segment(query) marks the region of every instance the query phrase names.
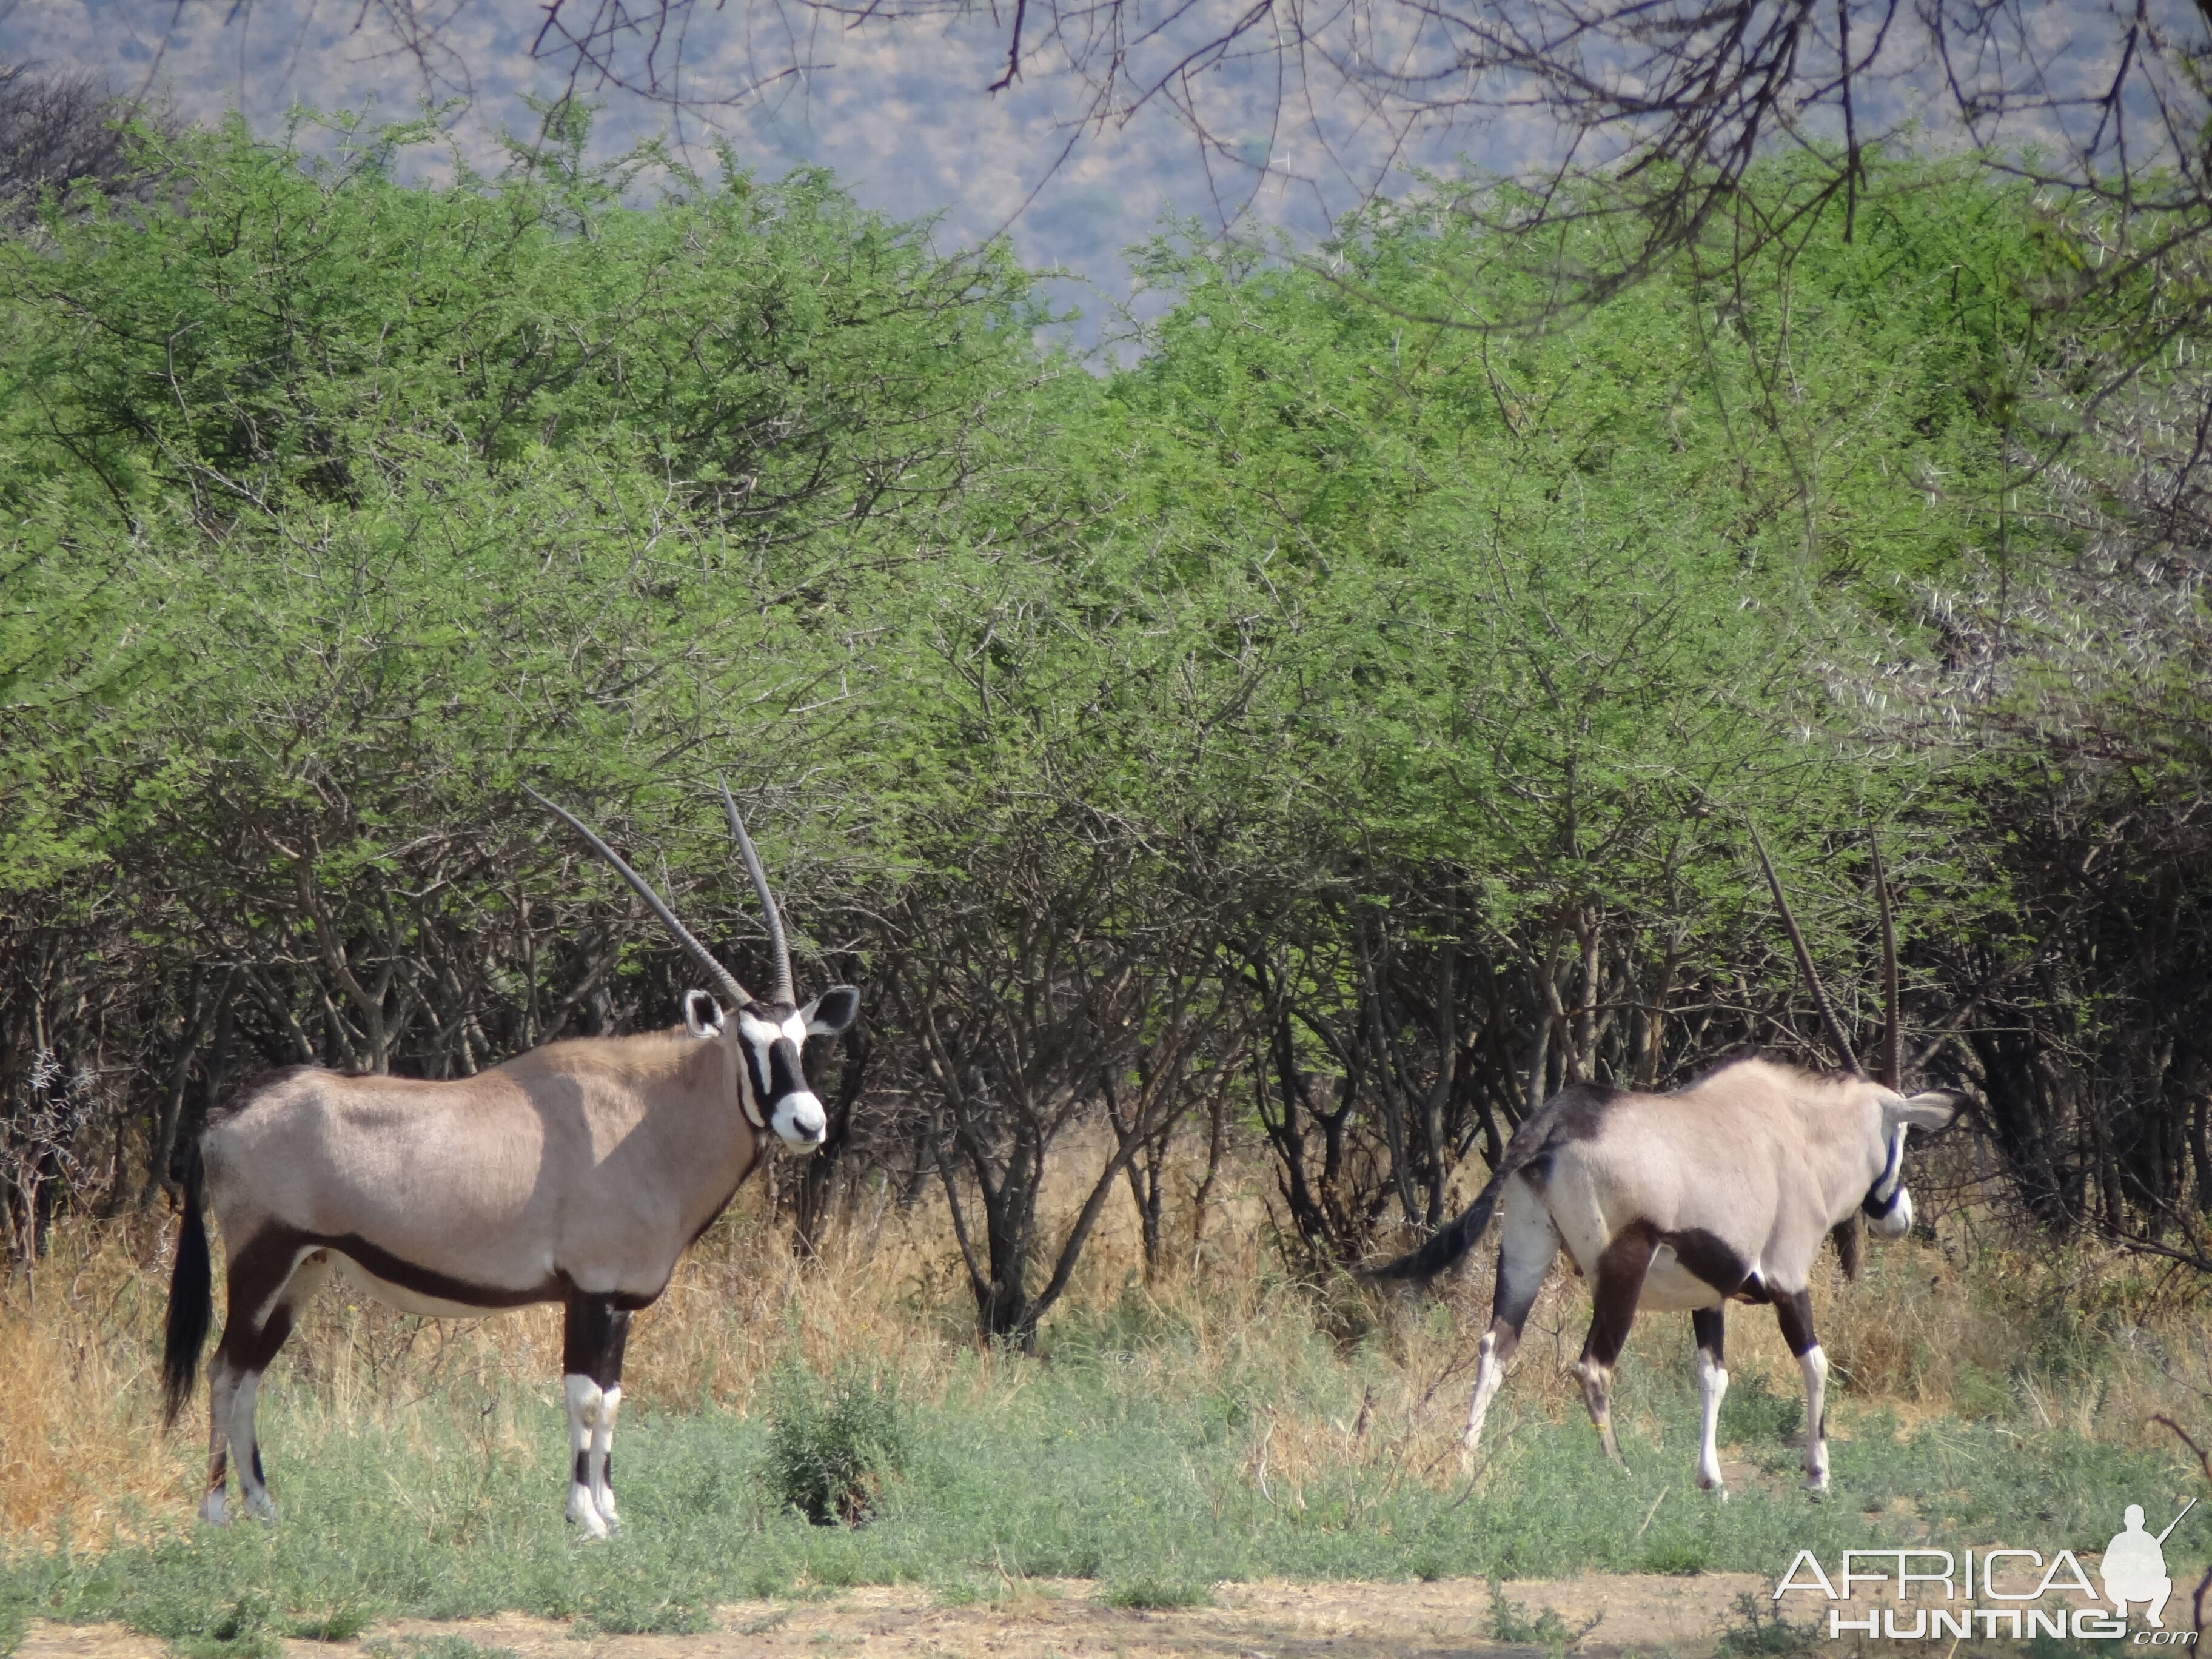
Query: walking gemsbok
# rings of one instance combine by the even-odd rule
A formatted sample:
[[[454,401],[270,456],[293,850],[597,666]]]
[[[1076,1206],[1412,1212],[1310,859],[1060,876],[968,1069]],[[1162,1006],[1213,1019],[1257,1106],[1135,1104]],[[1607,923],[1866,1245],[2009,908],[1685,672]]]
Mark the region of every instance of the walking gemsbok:
[[[213,1308],[203,1196],[213,1199],[228,1257],[228,1316],[209,1371],[212,1431],[204,1518],[222,1522],[232,1453],[247,1511],[274,1518],[254,1428],[257,1384],[305,1304],[333,1269],[358,1290],[407,1312],[465,1317],[548,1301],[565,1304],[564,1380],[573,1462],[567,1516],[595,1538],[617,1524],[610,1459],[629,1318],[659,1297],[682,1253],[723,1210],[762,1157],[769,1130],[798,1149],[820,1144],[826,1119],[800,1064],[806,1037],[844,1031],[856,1017],[859,992],[840,985],[799,1007],[782,924],[753,845],[724,784],[730,831],[765,911],[777,981],[766,1000],[756,1000],[707,951],[651,887],[581,821],[531,791],[632,884],[719,991],[685,993],[683,1025],[643,1036],[556,1040],[468,1079],[429,1082],[294,1066],[258,1078],[212,1113],[189,1163],[164,1354],[166,1419],[172,1422],[189,1395]]]
[[[1715,1434],[1728,1376],[1723,1362],[1724,1307],[1729,1299],[1774,1305],[1783,1334],[1801,1365],[1808,1395],[1804,1468],[1809,1489],[1825,1490],[1829,1476],[1823,1428],[1826,1360],[1814,1332],[1808,1279],[1820,1243],[1833,1232],[1849,1271],[1855,1272],[1859,1212],[1886,1237],[1902,1237],[1913,1218],[1901,1170],[1907,1130],[1948,1126],[1960,1101],[1948,1091],[1899,1094],[1895,956],[1887,884],[1875,864],[1884,941],[1887,1007],[1881,1078],[1865,1076],[1821,988],[1763,844],[1758,848],[1802,969],[1846,1073],[1823,1075],[1756,1057],[1737,1058],[1668,1095],[1634,1094],[1580,1082],[1561,1089],[1519,1126],[1476,1202],[1420,1249],[1375,1271],[1376,1278],[1427,1278],[1464,1258],[1498,1211],[1502,1231],[1492,1325],[1479,1345],[1477,1380],[1464,1441],[1471,1451],[1543,1281],[1562,1247],[1592,1285],[1593,1317],[1576,1371],[1607,1456],[1621,1461],[1608,1410],[1612,1372],[1639,1306],[1692,1313],[1703,1405],[1697,1484],[1723,1489]]]

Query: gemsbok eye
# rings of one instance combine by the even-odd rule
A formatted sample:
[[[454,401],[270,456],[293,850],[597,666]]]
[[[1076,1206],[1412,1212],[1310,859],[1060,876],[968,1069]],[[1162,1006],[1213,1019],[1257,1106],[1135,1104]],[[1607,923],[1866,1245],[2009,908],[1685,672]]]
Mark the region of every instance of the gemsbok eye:
[[[217,1109],[187,1156],[182,1229],[173,1275],[163,1362],[165,1421],[173,1422],[190,1395],[212,1315],[212,1267],[203,1209],[212,1201],[226,1252],[229,1312],[210,1368],[210,1443],[203,1517],[222,1523],[233,1462],[247,1512],[274,1518],[254,1424],[258,1383],[313,1291],[334,1272],[356,1291],[410,1313],[469,1316],[550,1301],[565,1304],[564,1384],[573,1463],[566,1515],[588,1535],[602,1538],[620,1524],[609,1469],[630,1316],[660,1297],[683,1251],[727,1205],[762,1157],[769,1130],[796,1148],[819,1146],[827,1125],[799,1057],[809,1030],[843,1030],[857,1014],[859,992],[840,985],[798,1008],[784,924],[726,782],[720,789],[732,839],[763,908],[776,977],[769,996],[757,1000],[721,965],[644,879],[578,817],[527,787],[630,884],[706,974],[714,988],[684,994],[682,1024],[654,1035],[556,1040],[467,1079],[428,1083],[295,1066],[256,1078]],[[591,1149],[624,1139],[652,1150],[650,1165],[597,1158]],[[621,1217],[619,1224],[575,1225],[589,1217]]]

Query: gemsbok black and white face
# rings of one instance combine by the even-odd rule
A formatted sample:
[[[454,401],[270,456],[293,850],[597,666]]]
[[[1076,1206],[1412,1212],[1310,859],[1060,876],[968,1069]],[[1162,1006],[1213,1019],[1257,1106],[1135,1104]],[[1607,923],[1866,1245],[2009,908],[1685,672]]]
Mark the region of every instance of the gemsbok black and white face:
[[[1859,1206],[1876,1237],[1893,1240],[1904,1237],[1911,1231],[1915,1214],[1911,1196],[1902,1180],[1907,1133],[1915,1127],[1930,1131],[1948,1125],[1956,1110],[1947,1094],[1940,1104],[1934,1099],[1895,1099],[1884,1103],[1882,1128],[1887,1151],[1884,1168]]]
[[[791,1147],[805,1151],[821,1145],[826,1133],[827,1112],[807,1081],[802,1057],[808,1037],[840,1035],[851,1026],[859,1009],[859,993],[850,986],[836,986],[799,1008],[787,1002],[749,1001],[727,1014],[709,992],[689,991],[684,1000],[685,1022],[695,1036],[728,1042],[735,1052],[738,1096],[742,1109],[755,1127],[770,1129]]]

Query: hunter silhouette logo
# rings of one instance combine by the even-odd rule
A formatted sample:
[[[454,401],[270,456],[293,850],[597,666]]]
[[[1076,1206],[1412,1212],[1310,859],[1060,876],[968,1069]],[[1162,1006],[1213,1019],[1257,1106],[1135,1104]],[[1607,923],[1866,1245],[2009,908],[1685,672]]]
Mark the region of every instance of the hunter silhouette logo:
[[[1815,1594],[1831,1602],[1826,1634],[1900,1640],[2056,1638],[2126,1640],[2133,1646],[2194,1646],[2196,1630],[2167,1630],[2163,1615],[2172,1590],[2163,1547],[2197,1503],[2191,1498],[2160,1534],[2148,1533],[2142,1505],[2125,1506],[2123,1530],[2112,1537],[2097,1567],[2104,1584],[2102,1598],[2073,1550],[2061,1549],[2047,1560],[2039,1550],[1990,1547],[1961,1553],[1929,1547],[1855,1549],[1843,1552],[1839,1572],[1832,1579],[1812,1551],[1801,1550],[1772,1592],[1777,1603],[1791,1592]],[[2140,1604],[2147,1627],[2130,1632],[2130,1613]],[[1885,1585],[1869,1605],[1858,1586]]]
[[[2144,1510],[2140,1504],[2127,1505],[2124,1516],[2124,1530],[2110,1540],[2100,1566],[2108,1599],[2113,1602],[2121,1619],[2126,1619],[2130,1601],[2145,1601],[2147,1623],[2154,1628],[2165,1628],[2161,1614],[2172,1589],[2163,1555],[2163,1544],[2197,1501],[2193,1497],[2166,1529],[2153,1538],[2143,1530]]]

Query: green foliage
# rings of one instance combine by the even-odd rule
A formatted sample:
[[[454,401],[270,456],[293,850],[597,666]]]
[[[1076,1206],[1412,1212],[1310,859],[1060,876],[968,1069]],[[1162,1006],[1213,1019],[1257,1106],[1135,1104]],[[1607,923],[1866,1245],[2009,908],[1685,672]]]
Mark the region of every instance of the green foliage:
[[[709,177],[647,152],[587,169],[573,126],[489,174],[454,160],[437,185],[403,183],[433,131],[337,122],[321,134],[142,133],[144,198],[46,215],[0,248],[0,951],[43,966],[0,990],[0,1053],[76,1053],[118,1085],[80,1136],[152,1168],[223,1084],[280,1062],[459,1076],[561,1033],[665,1024],[689,969],[520,792],[527,782],[588,813],[739,959],[761,933],[712,805],[712,776],[732,774],[800,935],[872,988],[864,1106],[914,1101],[960,1144],[981,1196],[971,1282],[988,1331],[1031,1341],[1082,1242],[1038,1237],[1032,1200],[1055,1138],[1109,1081],[1178,1112],[1271,1044],[1278,1090],[1344,1091],[1322,1133],[1273,1120],[1300,1269],[1342,1267],[1400,1218],[1424,1218],[1460,1157],[1569,1073],[1650,1084],[1812,1025],[1745,838],[1762,826],[1845,1011],[1863,1028],[1869,828],[1901,884],[1911,1021],[1976,1047],[2015,1183],[2048,1219],[2132,1205],[2166,1230],[2203,1139],[2179,1126],[2203,1091],[2184,988],[2203,985],[2201,599],[2185,584],[2135,607],[2109,532],[2161,489],[2167,462],[2081,414],[2093,305],[2054,324],[2069,243],[2037,203],[1949,161],[1888,159],[1850,225],[1812,163],[1763,163],[1698,244],[1603,308],[1530,328],[1552,272],[1604,266],[1602,214],[1537,247],[1502,240],[1440,183],[1347,221],[1316,264],[1166,235],[1142,256],[1157,312],[1133,367],[1093,377],[1039,348],[1033,284],[1001,246],[946,253],[808,171],[766,183],[725,157]],[[2098,596],[1978,632],[1960,591],[2094,558]],[[2114,1136],[2061,1134],[2034,1081],[2057,1057],[2112,1084]],[[2020,505],[2022,447],[2058,431],[2070,398],[2080,513]],[[1964,1004],[2026,984],[2045,943],[2080,939],[2080,984],[1992,1021]],[[2192,431],[2179,340],[2145,431]],[[2094,850],[2154,819],[2171,830],[2148,872]],[[2102,937],[2075,927],[2071,872],[2096,872]],[[2154,963],[2126,945],[2155,916],[2180,917]],[[1012,1086],[951,1097],[963,1068]]]
[[[1702,1540],[1667,1533],[1653,1537],[1644,1549],[1638,1562],[1641,1570],[1649,1573],[1689,1577],[1709,1570],[1711,1553]]]
[[[1769,1599],[1755,1592],[1739,1593],[1734,1602],[1734,1615],[1720,1638],[1718,1650],[1736,1659],[1758,1659],[1759,1656],[1795,1655],[1814,1651],[1823,1640],[1816,1623],[1797,1624],[1788,1620]]]
[[[428,1638],[409,1635],[393,1638],[376,1638],[363,1644],[362,1651],[378,1659],[518,1659],[514,1650],[502,1647],[488,1647],[457,1635],[445,1634]]]
[[[1490,1582],[1492,1639],[1509,1645],[1538,1645],[1551,1654],[1563,1653],[1595,1626],[1595,1620],[1578,1631],[1571,1629],[1555,1608],[1546,1606],[1532,1620],[1523,1607],[1506,1598],[1502,1580],[1493,1576]]]
[[[1205,1583],[1176,1578],[1145,1576],[1110,1583],[1099,1591],[1099,1599],[1109,1606],[1127,1609],[1159,1610],[1207,1606],[1214,1601],[1210,1585]]]
[[[363,1603],[348,1601],[325,1612],[305,1616],[295,1616],[284,1622],[284,1635],[305,1640],[327,1642],[349,1641],[374,1621],[374,1609]]]
[[[904,1471],[913,1432],[894,1382],[842,1370],[827,1385],[793,1362],[777,1370],[763,1479],[775,1500],[817,1525],[858,1526],[876,1512],[886,1483]]]
[[[1717,1434],[1722,1442],[1764,1440],[1786,1441],[1799,1432],[1804,1413],[1802,1399],[1769,1389],[1760,1379],[1735,1382],[1723,1400]]]

